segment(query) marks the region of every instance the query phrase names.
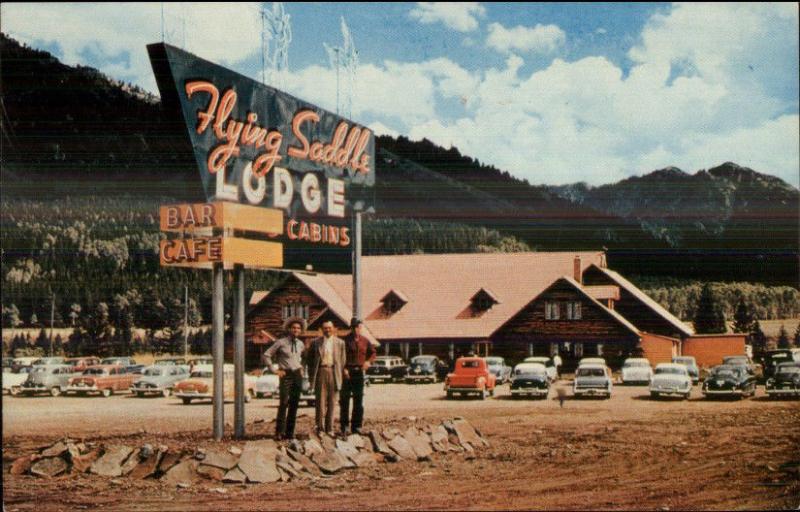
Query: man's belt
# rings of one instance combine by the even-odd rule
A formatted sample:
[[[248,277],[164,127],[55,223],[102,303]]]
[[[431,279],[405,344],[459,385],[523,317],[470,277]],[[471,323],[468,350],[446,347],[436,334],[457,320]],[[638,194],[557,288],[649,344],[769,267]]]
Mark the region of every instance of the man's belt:
[[[335,366],[333,365],[320,365],[321,368],[332,368]]]

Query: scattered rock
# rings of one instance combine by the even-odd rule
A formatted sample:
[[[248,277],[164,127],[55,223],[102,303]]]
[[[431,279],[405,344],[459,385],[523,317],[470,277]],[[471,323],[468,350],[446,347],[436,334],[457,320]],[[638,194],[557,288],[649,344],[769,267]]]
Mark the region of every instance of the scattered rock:
[[[385,456],[392,455],[396,455],[391,449],[387,443],[381,435],[373,431],[369,433],[369,437],[374,451],[384,455]]]
[[[428,460],[433,451],[430,445],[429,437],[425,434],[417,430],[416,427],[410,427],[405,433],[404,437],[416,455],[416,460]]]
[[[358,449],[348,442],[340,439],[335,441],[336,449],[344,455],[349,458],[358,454]]]
[[[235,467],[226,473],[223,478],[223,482],[230,483],[245,483],[247,477],[242,471]]]
[[[404,459],[416,460],[417,456],[413,449],[407,440],[401,435],[397,435],[396,437],[391,440],[388,444],[391,449],[399,456]]]
[[[472,426],[470,423],[465,420],[454,420],[452,424],[454,432],[458,437],[462,445],[465,442],[470,443],[473,447],[482,446],[489,446],[489,445]]]
[[[32,455],[20,457],[14,461],[10,470],[10,474],[16,476],[21,475],[26,473],[30,470],[32,463]]]
[[[223,481],[224,477],[227,472],[226,470],[215,466],[208,465],[203,462],[198,465],[197,470],[198,474],[215,481]]]
[[[238,456],[242,454],[242,449],[235,446],[231,446],[227,451],[233,455]]]
[[[415,416],[407,416],[406,419],[412,422],[415,422],[417,419],[417,417]]]
[[[237,463],[237,457],[230,453],[219,450],[210,449],[206,452],[202,461],[203,464],[216,467],[225,470],[232,469]]]
[[[221,494],[225,494],[227,493],[227,489],[220,487],[216,488],[212,488],[211,490],[214,492],[220,493]]]
[[[198,461],[189,458],[183,460],[168,470],[160,480],[168,484],[188,487],[192,482],[196,481],[198,477],[197,473]]]
[[[41,456],[44,458],[49,457],[59,457],[68,450],[67,446],[64,442],[60,441],[46,449],[41,452]]]
[[[68,466],[67,462],[60,457],[49,457],[38,460],[30,466],[30,473],[37,476],[46,477],[53,477],[58,475],[67,470]]]
[[[187,482],[179,482],[175,485],[179,488],[189,488],[191,487],[191,483]]]
[[[303,454],[294,450],[290,449],[287,452],[289,456],[302,466],[304,470],[311,474],[315,476],[319,476],[320,472],[319,467],[309,458]]]
[[[324,451],[320,443],[317,439],[312,438],[307,440],[303,443],[303,453],[310,457],[316,453],[323,453]]]
[[[165,452],[160,463],[158,467],[158,471],[162,473],[166,473],[168,471],[180,461],[180,455],[176,453],[172,453],[166,452],[165,448]]]
[[[193,456],[195,459],[201,461],[205,459],[206,455],[206,450],[202,448],[197,448],[194,453]]]
[[[131,447],[122,445],[112,445],[107,447],[104,454],[91,465],[90,472],[100,476],[113,477],[117,477],[122,475],[122,470],[121,466],[133,450]]]
[[[100,450],[96,448],[85,454],[79,455],[81,456],[71,458],[72,468],[72,472],[80,473],[84,473],[90,469],[92,465],[100,456]]]
[[[389,429],[385,429],[382,433],[383,437],[388,441],[390,441],[400,434],[400,431],[396,428],[387,428]]]
[[[442,425],[438,425],[432,429],[430,434],[432,449],[438,452],[447,452],[449,448],[448,434],[446,430]]]
[[[275,461],[279,471],[289,476],[295,478],[299,478],[300,476],[299,472],[293,468],[291,464],[287,461],[283,460]]]
[[[324,451],[332,451],[336,449],[336,442],[333,438],[328,435],[323,433],[319,437],[321,445]]]
[[[140,449],[135,449],[121,467],[121,475],[123,476],[127,475],[133,471],[137,467],[140,462]]]
[[[155,454],[154,448],[149,444],[144,444],[141,448],[139,454],[139,456],[143,461],[149,458],[154,454]]]
[[[368,444],[364,438],[364,437],[358,434],[351,434],[346,439],[348,443],[357,449],[365,448]]]
[[[138,464],[129,475],[132,479],[144,479],[154,474],[158,469],[160,461],[164,454],[162,451],[152,453]]]
[[[324,472],[329,474],[333,474],[343,469],[342,459],[338,456],[336,452],[330,451],[332,452],[323,452],[315,453],[311,456],[311,460]]]
[[[350,460],[354,463],[356,467],[364,467],[373,465],[377,463],[375,454],[369,452],[363,451],[357,451],[354,456],[349,456]]]
[[[238,467],[247,477],[248,481],[255,483],[260,483],[275,482],[281,479],[275,461],[277,450],[277,444],[272,440],[261,440],[259,441],[250,441],[245,444],[243,451],[238,463]]]

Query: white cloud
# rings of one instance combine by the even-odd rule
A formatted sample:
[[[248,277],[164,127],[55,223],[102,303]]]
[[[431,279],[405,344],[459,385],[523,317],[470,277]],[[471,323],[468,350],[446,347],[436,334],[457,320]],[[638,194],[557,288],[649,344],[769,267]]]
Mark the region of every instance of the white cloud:
[[[368,124],[368,128],[373,131],[376,136],[386,135],[397,138],[401,135],[399,132],[389,127],[378,121]]]
[[[564,44],[566,39],[566,34],[557,25],[544,25],[538,24],[534,27],[517,26],[512,28],[507,28],[498,23],[491,23],[489,27],[489,34],[487,38],[487,46],[501,52],[507,52],[515,50],[523,52],[529,52],[545,54],[552,53]]]
[[[86,64],[86,52],[96,56],[99,70],[115,78],[139,84],[152,92],[157,92],[146,49],[147,44],[161,41],[161,3],[56,3],[44,4],[2,3],[3,31],[20,41],[37,46],[56,46],[60,48],[60,60],[69,65]],[[240,61],[260,50],[261,21],[257,15],[259,3],[195,3],[188,7],[184,4],[164,3],[164,29],[166,42],[182,47],[209,60],[229,65]]]
[[[409,16],[413,19],[425,24],[441,23],[450,28],[460,32],[468,32],[476,30],[480,26],[477,18],[482,17],[486,14],[485,8],[477,2],[461,2],[457,3],[441,2],[419,2],[416,7],[409,12]]]

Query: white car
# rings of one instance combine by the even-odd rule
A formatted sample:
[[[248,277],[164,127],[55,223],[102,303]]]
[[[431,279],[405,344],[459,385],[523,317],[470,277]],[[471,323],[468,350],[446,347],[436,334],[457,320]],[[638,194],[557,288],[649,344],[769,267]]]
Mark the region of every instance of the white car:
[[[586,365],[600,365],[607,366],[604,358],[598,357],[587,357],[580,359],[578,366],[579,367]]]
[[[603,396],[610,399],[612,391],[612,384],[611,373],[608,367],[604,364],[588,363],[584,363],[577,368],[575,374],[575,379],[573,385],[573,393],[575,397],[586,396]]]
[[[653,372],[649,360],[645,358],[629,358],[624,361],[621,373],[621,381],[623,385],[636,384],[649,385],[650,382],[653,376]]]
[[[263,369],[261,376],[257,378],[255,385],[256,398],[271,398],[279,395],[279,378],[276,373],[277,365],[273,367],[268,366]]]
[[[29,374],[34,367],[29,366],[21,366],[17,373],[11,372],[2,372],[2,392],[11,394],[11,395],[16,396],[20,394],[22,385],[28,378]]]
[[[657,365],[655,372],[650,384],[649,389],[652,398],[656,398],[663,396],[679,396],[688,399],[691,393],[692,387],[692,379],[687,368],[684,364],[672,363],[662,363]]]
[[[524,359],[523,363],[536,363],[544,365],[547,375],[550,381],[553,382],[557,380],[557,372],[552,360],[553,359],[546,357],[535,356],[531,357],[528,357]]]

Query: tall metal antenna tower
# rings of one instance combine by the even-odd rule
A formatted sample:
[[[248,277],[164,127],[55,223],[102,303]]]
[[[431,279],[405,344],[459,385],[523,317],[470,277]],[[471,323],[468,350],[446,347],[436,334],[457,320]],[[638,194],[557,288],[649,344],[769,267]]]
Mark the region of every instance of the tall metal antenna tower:
[[[262,82],[281,88],[283,87],[285,75],[288,71],[288,49],[292,39],[290,16],[286,13],[282,2],[273,2],[271,11],[266,9],[263,4],[260,12],[262,20]]]
[[[341,47],[333,46],[323,43],[329,58],[330,64],[336,71],[337,82],[336,103],[337,115],[340,111],[348,117],[352,117],[352,110],[353,98],[355,91],[355,80],[359,63],[358,52],[355,46],[351,32],[345,21],[344,17],[341,17],[341,30],[343,39],[343,43]],[[340,86],[340,69],[344,72],[345,80],[344,88]],[[342,104],[340,107],[340,96],[342,96]],[[340,88],[343,89],[340,94]]]

